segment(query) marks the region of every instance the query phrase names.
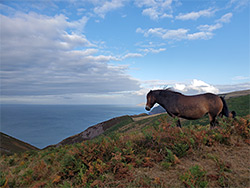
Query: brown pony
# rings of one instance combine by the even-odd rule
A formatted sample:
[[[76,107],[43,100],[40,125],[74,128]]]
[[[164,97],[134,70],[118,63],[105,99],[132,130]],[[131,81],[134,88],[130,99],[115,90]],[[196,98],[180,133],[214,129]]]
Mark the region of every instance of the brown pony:
[[[220,114],[224,115],[228,118],[229,113],[227,105],[224,99],[214,94],[208,93],[198,95],[188,96],[182,94],[178,92],[172,91],[170,88],[165,90],[151,90],[147,95],[147,103],[145,109],[149,111],[153,107],[156,102],[163,107],[171,117],[184,118],[184,119],[193,120],[198,119],[202,117],[206,114],[210,115],[209,116],[210,124],[210,128],[214,127],[216,123],[216,117]],[[176,126],[181,127],[179,118]]]

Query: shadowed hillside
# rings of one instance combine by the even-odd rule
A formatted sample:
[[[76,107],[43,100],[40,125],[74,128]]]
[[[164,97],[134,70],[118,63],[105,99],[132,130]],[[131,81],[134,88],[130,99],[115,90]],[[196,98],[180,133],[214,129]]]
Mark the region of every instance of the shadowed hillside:
[[[18,152],[23,152],[29,150],[39,150],[39,149],[29,144],[12,137],[1,132],[0,133],[0,151],[1,155],[4,154],[12,154]]]

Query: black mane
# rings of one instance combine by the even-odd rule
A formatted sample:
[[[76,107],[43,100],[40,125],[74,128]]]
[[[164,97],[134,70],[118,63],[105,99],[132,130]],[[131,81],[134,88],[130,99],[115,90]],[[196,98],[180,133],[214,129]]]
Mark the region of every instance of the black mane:
[[[183,95],[182,93],[176,91],[172,88],[171,87],[166,89],[160,90],[161,92],[161,94],[170,93],[178,94]]]

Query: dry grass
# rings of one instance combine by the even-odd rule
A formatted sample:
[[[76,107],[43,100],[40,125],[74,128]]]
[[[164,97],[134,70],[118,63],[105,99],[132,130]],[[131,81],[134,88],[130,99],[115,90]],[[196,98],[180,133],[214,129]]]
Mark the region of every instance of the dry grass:
[[[207,172],[208,180],[209,187],[241,187],[243,188],[250,187],[250,149],[249,145],[235,137],[234,145],[226,146],[222,144],[215,144],[213,147],[203,146],[184,157],[180,159],[178,163],[173,165],[173,164],[166,170],[159,162],[152,167],[142,167],[134,169],[134,175],[135,179],[147,179],[151,181],[159,180],[159,187],[186,187],[180,180],[180,176],[189,169],[193,166],[197,165],[203,168]],[[228,166],[229,170],[225,172],[219,167],[224,164]],[[225,182],[219,182],[219,178],[223,175],[224,180],[220,180]],[[145,187],[150,187],[152,184],[145,185]]]

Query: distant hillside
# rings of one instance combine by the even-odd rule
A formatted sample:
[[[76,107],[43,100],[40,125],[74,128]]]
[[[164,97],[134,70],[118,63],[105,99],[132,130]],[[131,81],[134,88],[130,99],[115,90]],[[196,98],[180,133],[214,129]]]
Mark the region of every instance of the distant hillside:
[[[12,137],[1,132],[0,133],[0,153],[3,154],[11,154],[20,152],[24,152],[30,150],[39,150],[39,149],[29,144]]]
[[[114,130],[115,126],[119,125],[122,121],[123,125],[125,123],[129,123],[133,121],[131,117],[127,115],[126,116],[116,117],[98,124],[90,127],[88,128],[84,131],[80,133],[67,138],[55,145],[48,146],[51,147],[56,147],[69,144],[79,143],[83,141],[92,139],[102,134],[108,129]]]
[[[223,94],[219,94],[222,96],[225,96],[225,99],[227,99],[241,96],[250,95],[250,88],[249,90],[245,90],[232,92]]]
[[[250,90],[242,90],[244,91],[229,92],[231,93],[218,94],[221,96],[225,97],[225,98],[230,110],[234,110],[238,113],[236,114],[242,116],[249,114],[249,110],[244,113],[243,111],[242,113],[242,109],[246,109],[247,108],[241,106],[244,105],[249,105],[250,103]],[[149,112],[149,115],[157,114],[161,113],[165,113],[166,112],[164,108],[160,106],[158,106],[154,108]],[[234,98],[239,98],[237,97],[243,97],[241,99],[231,99]],[[239,102],[239,101],[244,98],[245,99],[241,102]],[[246,96],[244,97],[241,96]]]

